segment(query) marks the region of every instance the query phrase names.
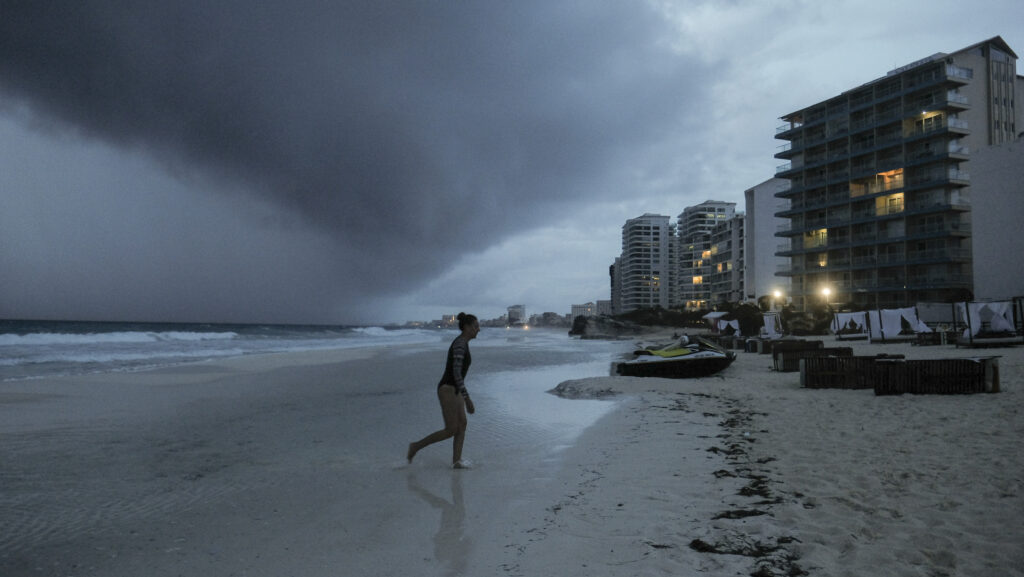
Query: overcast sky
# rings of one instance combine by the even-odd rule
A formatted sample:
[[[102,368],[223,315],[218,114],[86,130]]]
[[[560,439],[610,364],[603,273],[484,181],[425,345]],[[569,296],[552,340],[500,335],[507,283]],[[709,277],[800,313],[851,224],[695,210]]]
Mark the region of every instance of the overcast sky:
[[[238,322],[373,323],[435,318],[462,310],[493,319],[513,304],[525,304],[528,312],[568,312],[571,304],[609,298],[608,268],[621,249],[621,224],[648,211],[675,217],[686,207],[710,199],[743,202],[743,191],[774,176],[779,117],[882,76],[889,70],[939,52],[950,52],[998,35],[1024,55],[1024,4],[1019,0],[597,1],[406,1],[218,0],[153,2],[0,0],[0,318]]]

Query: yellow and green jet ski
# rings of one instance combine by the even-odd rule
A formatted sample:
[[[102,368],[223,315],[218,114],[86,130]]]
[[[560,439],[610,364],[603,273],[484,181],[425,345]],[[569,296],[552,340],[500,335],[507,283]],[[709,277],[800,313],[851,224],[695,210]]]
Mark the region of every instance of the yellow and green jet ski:
[[[698,378],[714,374],[726,368],[735,358],[735,353],[727,351],[719,346],[699,337],[684,335],[670,345],[656,349],[647,349],[635,351],[633,360],[622,362],[617,365],[617,373],[624,376],[671,378]]]

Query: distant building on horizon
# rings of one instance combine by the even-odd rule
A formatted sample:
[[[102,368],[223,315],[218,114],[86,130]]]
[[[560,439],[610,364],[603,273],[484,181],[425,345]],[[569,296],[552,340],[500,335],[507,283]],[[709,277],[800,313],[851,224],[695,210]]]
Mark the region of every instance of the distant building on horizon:
[[[950,302],[987,294],[985,284],[1007,265],[982,266],[978,258],[999,260],[1007,247],[999,245],[1000,238],[989,220],[1008,210],[1018,216],[1010,221],[1019,225],[1021,210],[1019,144],[1013,144],[1024,127],[1024,108],[1016,106],[1015,97],[1024,94],[1024,79],[1016,74],[1016,53],[998,36],[948,54],[939,53],[890,71],[887,75],[785,116],[775,138],[789,142],[775,157],[789,161],[777,169],[776,177],[790,181],[790,187],[775,194],[791,204],[775,214],[790,224],[776,235],[785,240],[777,255],[788,258],[788,267],[780,273],[791,281],[792,301],[800,310],[819,300],[825,287],[832,291],[828,301],[870,309],[902,307],[920,302]],[[983,151],[990,146],[1009,147],[996,152]],[[1004,159],[985,163],[985,154]],[[980,255],[977,244],[988,248]],[[1008,286],[992,293],[1016,289]]]
[[[527,321],[526,308],[524,304],[518,304],[507,307],[507,324],[510,326],[518,324],[522,324]]]
[[[589,317],[597,315],[597,308],[594,302],[590,302],[583,304],[575,304],[571,305],[571,321],[574,322],[579,317]]]
[[[611,310],[613,315],[619,314],[623,313],[621,299],[622,295],[621,276],[620,272],[621,268],[621,256],[615,258],[614,263],[609,268],[611,304]]]

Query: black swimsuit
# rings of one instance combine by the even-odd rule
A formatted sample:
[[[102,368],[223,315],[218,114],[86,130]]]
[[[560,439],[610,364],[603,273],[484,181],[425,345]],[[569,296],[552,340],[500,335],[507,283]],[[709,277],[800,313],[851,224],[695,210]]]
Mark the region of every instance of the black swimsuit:
[[[446,365],[444,373],[438,385],[439,388],[444,385],[450,385],[455,387],[456,391],[465,398],[468,398],[468,392],[464,383],[464,378],[467,373],[472,361],[468,341],[461,334],[451,344],[448,351]]]

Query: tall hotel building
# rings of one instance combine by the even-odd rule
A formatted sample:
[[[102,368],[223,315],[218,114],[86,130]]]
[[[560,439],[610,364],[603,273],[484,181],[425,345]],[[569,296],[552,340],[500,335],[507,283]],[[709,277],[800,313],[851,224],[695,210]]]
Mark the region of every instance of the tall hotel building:
[[[675,303],[673,291],[674,284],[675,232],[668,216],[645,214],[643,216],[627,220],[622,229],[622,252],[612,273],[614,306],[617,314],[644,308],[662,307],[667,309]],[[619,295],[614,294],[617,288]]]
[[[790,188],[775,194],[791,204],[775,216],[789,219],[789,225],[775,235],[786,240],[776,254],[789,258],[789,266],[779,273],[790,278],[793,303],[800,309],[813,302],[849,303],[864,308],[886,308],[911,305],[919,301],[946,301],[968,298],[973,294],[972,229],[983,225],[972,221],[970,157],[978,149],[1013,141],[1024,126],[1022,108],[1014,105],[1023,83],[1016,75],[1016,55],[999,36],[949,54],[940,53],[889,72],[883,77],[786,116],[775,137],[788,142],[775,157],[790,161],[777,169],[777,177],[790,180]]]
[[[716,273],[716,267],[712,260],[714,248],[713,235],[718,227],[735,217],[735,203],[709,200],[697,205],[684,208],[684,212],[678,215],[677,226],[679,240],[678,263],[678,301],[687,309],[692,310],[707,309],[712,303],[712,275]]]

